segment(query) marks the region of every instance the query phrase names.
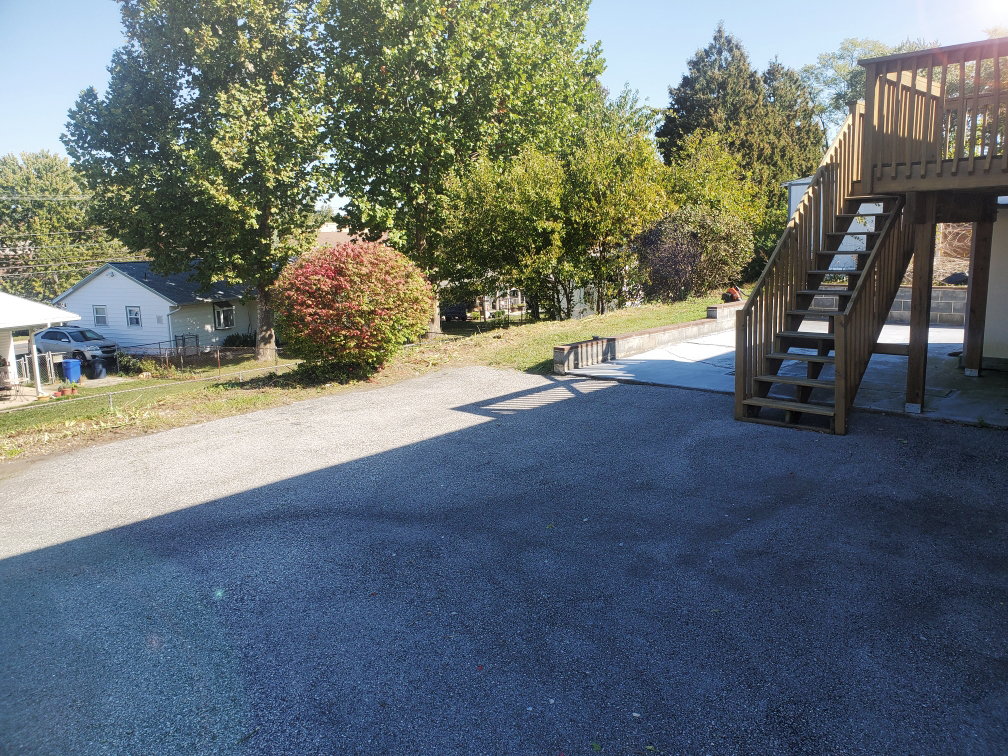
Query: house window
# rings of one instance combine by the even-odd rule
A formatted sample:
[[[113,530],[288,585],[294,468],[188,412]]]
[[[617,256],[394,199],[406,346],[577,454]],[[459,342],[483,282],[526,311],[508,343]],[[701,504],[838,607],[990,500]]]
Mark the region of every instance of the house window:
[[[142,327],[140,307],[135,307],[127,306],[126,309],[127,327]]]
[[[232,329],[235,325],[235,307],[228,302],[213,303],[215,330],[221,330]]]
[[[108,323],[106,306],[93,305],[94,324],[96,327],[103,326],[107,327]]]

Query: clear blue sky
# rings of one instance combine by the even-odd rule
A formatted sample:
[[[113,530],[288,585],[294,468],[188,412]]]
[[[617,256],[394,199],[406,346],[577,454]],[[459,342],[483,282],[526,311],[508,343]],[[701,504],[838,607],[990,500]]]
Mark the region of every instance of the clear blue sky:
[[[719,20],[746,45],[754,64],[761,69],[775,56],[794,68],[813,61],[820,52],[836,49],[844,37],[872,37],[893,44],[910,35],[952,44],[983,38],[982,28],[999,24],[1008,26],[1008,0],[927,0],[827,2],[802,3],[773,0],[730,0],[719,2],[660,0],[594,0],[586,37],[601,41],[608,66],[603,81],[615,93],[627,82],[657,107],[667,105],[667,87],[679,81],[689,57],[709,41]],[[78,92],[90,85],[103,90],[113,49],[122,44],[117,4],[111,0],[0,0],[0,154],[47,149],[65,154],[59,138]],[[837,9],[854,9],[840,15]]]

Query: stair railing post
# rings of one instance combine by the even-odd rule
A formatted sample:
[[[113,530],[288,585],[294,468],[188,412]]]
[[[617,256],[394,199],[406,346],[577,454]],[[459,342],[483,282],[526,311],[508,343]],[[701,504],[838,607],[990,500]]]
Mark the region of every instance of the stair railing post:
[[[748,316],[748,307],[744,306],[736,312],[735,390],[735,399],[734,414],[736,420],[742,420],[744,408],[743,400],[749,398],[746,390],[748,379]]]
[[[834,345],[835,369],[834,388],[835,392],[834,401],[834,421],[835,425],[834,432],[839,435],[845,435],[847,427],[848,399],[849,392],[848,377],[847,319],[846,314],[835,317]]]

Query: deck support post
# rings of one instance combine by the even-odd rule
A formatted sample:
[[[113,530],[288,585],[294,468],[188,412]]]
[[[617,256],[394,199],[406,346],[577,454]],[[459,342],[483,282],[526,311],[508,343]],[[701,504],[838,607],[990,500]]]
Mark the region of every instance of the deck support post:
[[[965,366],[965,375],[969,377],[979,377],[983,352],[993,230],[993,222],[986,221],[973,224],[963,350]]]
[[[915,213],[913,271],[905,412],[919,414],[922,410],[925,390],[928,344],[928,331],[930,323],[932,286],[936,237],[936,215],[937,199],[934,193],[916,197],[919,203]]]

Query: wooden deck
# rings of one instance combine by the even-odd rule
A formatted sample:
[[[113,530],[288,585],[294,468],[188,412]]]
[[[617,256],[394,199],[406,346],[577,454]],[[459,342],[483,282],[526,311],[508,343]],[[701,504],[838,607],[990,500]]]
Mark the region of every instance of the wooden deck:
[[[866,112],[861,161],[866,170],[861,182],[864,193],[904,193],[914,191],[960,191],[1008,193],[1008,157],[1005,147],[1008,89],[1008,37],[860,61],[866,70]]]
[[[872,354],[893,352],[877,340],[911,259],[915,259],[910,321],[907,374],[906,411],[920,413],[924,396],[936,223],[974,223],[965,352],[967,375],[979,375],[983,343],[987,279],[997,196],[1008,194],[1008,37],[863,61],[867,79],[865,103],[852,104],[851,113],[824,158],[744,308],[739,311],[736,330],[736,419],[846,433],[850,411]],[[829,280],[845,279],[836,310],[818,310],[812,305]],[[806,320],[827,318],[829,332],[812,332]],[[832,402],[823,404],[822,394],[832,394]],[[805,375],[794,377],[796,364]],[[821,399],[810,402],[814,390]]]

